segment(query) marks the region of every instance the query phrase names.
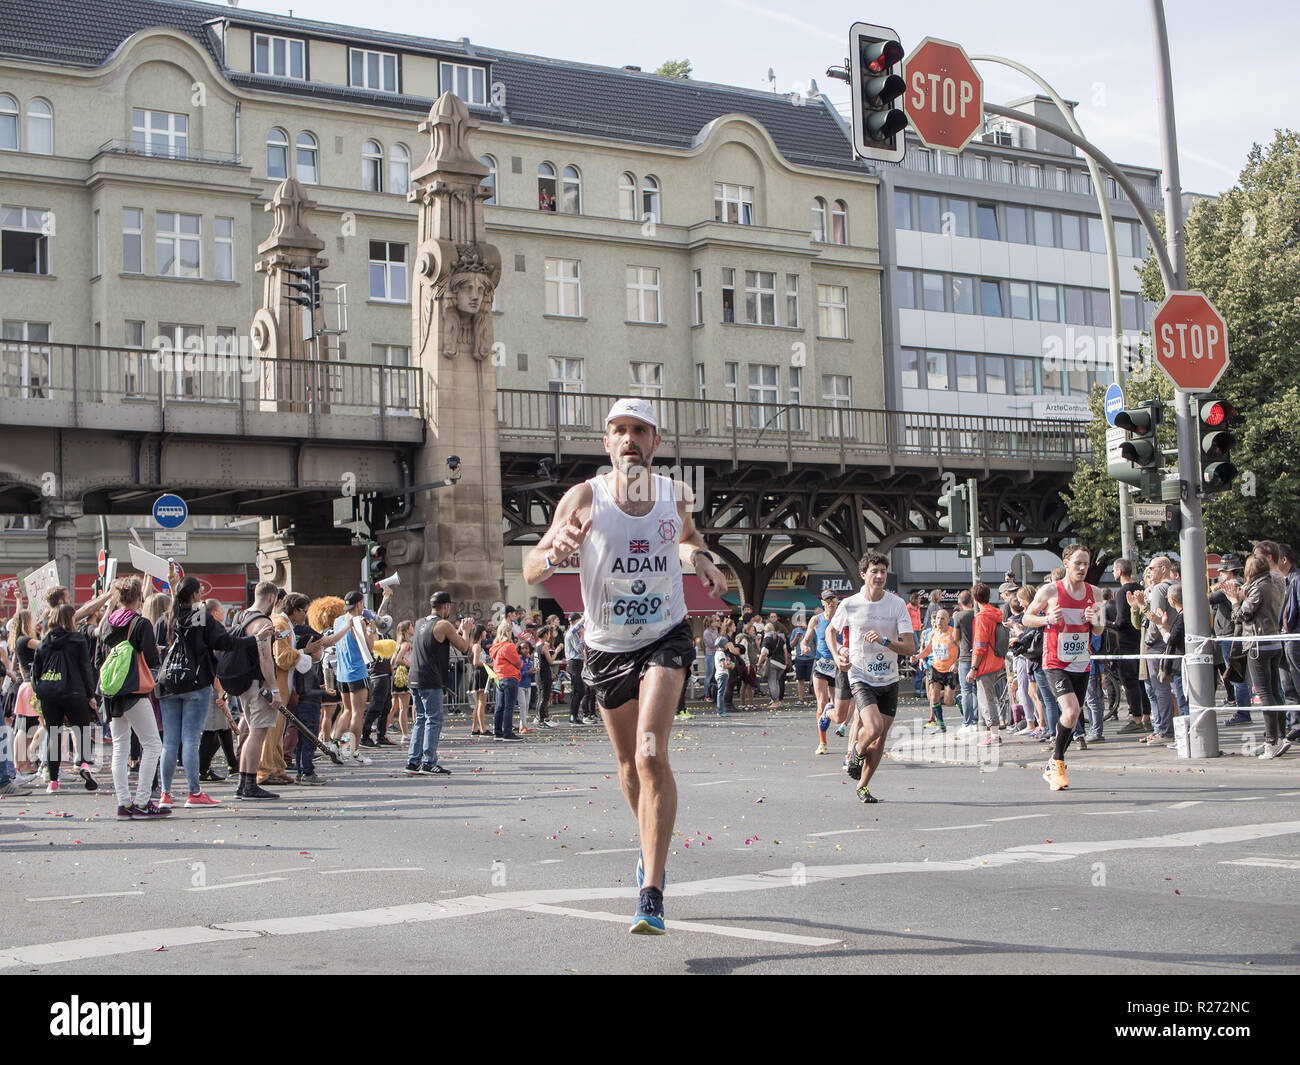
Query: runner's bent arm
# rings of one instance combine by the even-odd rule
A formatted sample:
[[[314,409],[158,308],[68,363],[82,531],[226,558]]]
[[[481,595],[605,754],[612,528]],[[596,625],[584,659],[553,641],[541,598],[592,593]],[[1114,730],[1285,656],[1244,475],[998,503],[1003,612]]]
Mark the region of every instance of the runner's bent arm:
[[[555,567],[571,555],[583,542],[590,527],[592,492],[590,485],[585,481],[567,490],[557,507],[551,525],[536,546],[525,554],[521,568],[527,584],[540,584]]]
[[[1039,589],[1030,605],[1026,609],[1022,617],[1022,623],[1027,627],[1045,627],[1052,623],[1047,615],[1055,606],[1055,594],[1052,588],[1044,587]]]

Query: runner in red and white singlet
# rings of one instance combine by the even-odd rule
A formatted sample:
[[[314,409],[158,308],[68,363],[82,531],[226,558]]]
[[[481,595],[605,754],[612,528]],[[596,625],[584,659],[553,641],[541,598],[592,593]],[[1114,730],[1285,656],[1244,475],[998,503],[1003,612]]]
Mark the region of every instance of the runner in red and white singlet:
[[[1084,545],[1075,544],[1066,548],[1063,554],[1066,575],[1064,579],[1042,587],[1022,617],[1026,627],[1044,627],[1043,668],[1061,709],[1055,740],[1054,756],[1042,775],[1053,791],[1066,789],[1069,785],[1064,759],[1086,695],[1089,673],[1091,635],[1104,631],[1104,613],[1098,606],[1100,595],[1097,589],[1086,582],[1091,553]]]

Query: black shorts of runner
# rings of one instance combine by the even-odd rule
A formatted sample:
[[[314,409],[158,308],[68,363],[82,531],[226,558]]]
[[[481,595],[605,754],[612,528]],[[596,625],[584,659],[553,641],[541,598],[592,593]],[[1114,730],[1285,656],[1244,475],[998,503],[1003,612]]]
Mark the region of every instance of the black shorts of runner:
[[[884,687],[877,687],[861,682],[853,682],[851,687],[857,711],[862,711],[873,704],[882,715],[893,718],[896,714],[898,693],[898,684],[894,683]]]
[[[339,687],[340,692],[350,693],[368,690],[368,683],[366,678],[354,681],[340,682]]]
[[[813,659],[801,659],[795,658],[795,670],[796,680],[806,682],[812,680]]]
[[[1058,697],[1069,694],[1074,695],[1081,707],[1086,697],[1089,679],[1088,671],[1077,672],[1054,669],[1048,669],[1044,671],[1053,692]]]
[[[594,690],[597,702],[604,709],[616,708],[637,698],[642,677],[649,666],[661,666],[686,672],[694,659],[694,638],[690,620],[685,619],[657,640],[633,651],[605,652],[589,647],[582,675],[583,682]]]
[[[928,683],[935,685],[943,689],[950,689],[954,690],[958,688],[957,677],[956,671],[942,672],[938,671],[931,667],[928,673]]]
[[[834,697],[837,702],[844,702],[853,698],[853,694],[847,671],[837,669],[834,686]]]

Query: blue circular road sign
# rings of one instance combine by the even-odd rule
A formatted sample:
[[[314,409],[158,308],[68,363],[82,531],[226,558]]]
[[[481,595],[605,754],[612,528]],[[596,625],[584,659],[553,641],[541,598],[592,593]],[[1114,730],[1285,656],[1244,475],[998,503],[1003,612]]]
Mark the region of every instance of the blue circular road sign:
[[[175,529],[180,527],[185,521],[188,515],[188,509],[186,503],[179,496],[172,494],[164,494],[157,499],[153,506],[152,516],[159,526],[165,529]]]
[[[1124,396],[1123,391],[1119,384],[1113,382],[1108,388],[1105,396],[1104,407],[1106,419],[1111,426],[1115,426],[1115,417],[1124,407]]]

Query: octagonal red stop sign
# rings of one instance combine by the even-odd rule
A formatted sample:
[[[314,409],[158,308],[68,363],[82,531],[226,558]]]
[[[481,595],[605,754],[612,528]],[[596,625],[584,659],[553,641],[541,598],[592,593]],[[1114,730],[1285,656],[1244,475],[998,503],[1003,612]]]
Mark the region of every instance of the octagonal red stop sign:
[[[905,95],[904,108],[909,122],[922,141],[929,147],[959,151],[982,129],[982,80],[961,46],[927,36],[904,62]]]
[[[1203,293],[1196,291],[1176,291],[1170,293],[1157,310],[1152,323],[1153,340],[1156,360],[1178,390],[1192,392],[1202,392],[1213,388],[1228,365],[1229,357],[1226,323],[1218,311]]]

